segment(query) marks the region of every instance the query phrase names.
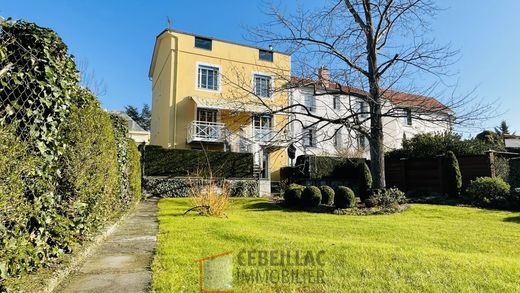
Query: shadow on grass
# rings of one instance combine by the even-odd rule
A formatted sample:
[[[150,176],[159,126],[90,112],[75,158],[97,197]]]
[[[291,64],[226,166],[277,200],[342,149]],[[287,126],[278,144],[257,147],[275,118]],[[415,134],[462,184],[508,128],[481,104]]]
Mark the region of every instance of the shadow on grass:
[[[504,222],[510,222],[520,224],[520,216],[515,216],[513,217],[508,217],[503,219]]]
[[[247,210],[258,211],[272,211],[295,212],[299,212],[322,213],[326,213],[330,214],[334,211],[334,207],[327,206],[321,205],[317,207],[311,208],[298,208],[296,207],[292,208],[284,205],[283,201],[278,202],[272,201],[267,202],[258,202],[244,205],[243,208]]]

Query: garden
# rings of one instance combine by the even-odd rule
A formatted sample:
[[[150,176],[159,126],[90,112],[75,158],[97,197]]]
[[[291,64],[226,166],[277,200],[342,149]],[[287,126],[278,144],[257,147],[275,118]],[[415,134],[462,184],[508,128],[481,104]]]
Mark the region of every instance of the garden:
[[[324,251],[324,266],[325,282],[304,288],[297,284],[286,285],[259,283],[233,283],[233,289],[251,291],[278,292],[282,289],[303,292],[339,292],[352,287],[360,291],[502,291],[512,292],[520,290],[520,252],[517,247],[520,240],[520,212],[482,210],[477,208],[419,204],[413,204],[404,212],[395,214],[359,216],[309,212],[290,209],[274,204],[267,199],[233,198],[225,217],[210,217],[193,214],[183,215],[192,205],[191,200],[184,198],[162,199],[159,203],[159,215],[160,229],[155,259],[153,265],[153,289],[157,292],[198,291],[199,279],[198,259],[232,251],[235,264],[237,255],[241,249],[274,250]]]

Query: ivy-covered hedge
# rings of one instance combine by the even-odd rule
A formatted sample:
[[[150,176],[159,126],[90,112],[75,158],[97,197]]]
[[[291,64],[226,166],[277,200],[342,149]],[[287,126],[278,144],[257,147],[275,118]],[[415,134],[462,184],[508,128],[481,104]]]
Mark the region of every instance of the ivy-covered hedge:
[[[201,185],[208,182],[209,179],[180,177],[175,178],[165,177],[147,177],[149,176],[143,178],[143,186],[145,190],[154,196],[165,198],[187,197],[191,195],[192,186],[197,185]],[[236,197],[259,197],[259,190],[258,181],[255,179],[223,179],[227,185],[230,191],[230,195]]]
[[[167,149],[160,146],[146,146],[144,158],[144,172],[146,176],[168,176],[172,177],[183,176],[187,176],[210,177],[208,165],[208,160],[210,165],[212,173],[212,177],[231,178],[253,178],[253,154],[249,153],[238,153],[210,151],[205,152],[201,150]]]
[[[72,251],[98,232],[98,228],[134,204],[140,196],[138,177],[140,170],[139,154],[134,143],[129,143],[124,129],[115,129],[108,114],[101,109],[94,96],[78,84],[78,76],[73,57],[68,54],[66,46],[55,32],[22,21],[14,22],[0,22],[0,68],[10,68],[0,76],[0,284],[0,291],[23,291],[22,276],[59,262],[61,256]]]

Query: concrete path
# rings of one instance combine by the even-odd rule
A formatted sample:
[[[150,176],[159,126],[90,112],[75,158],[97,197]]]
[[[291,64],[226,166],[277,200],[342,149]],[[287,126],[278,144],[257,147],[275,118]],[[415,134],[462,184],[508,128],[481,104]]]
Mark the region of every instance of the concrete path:
[[[116,229],[85,261],[82,267],[59,287],[55,292],[149,292],[151,277],[151,272],[150,268],[154,253],[158,227],[156,215],[157,211],[157,199],[149,199],[140,203],[134,212],[127,217]]]

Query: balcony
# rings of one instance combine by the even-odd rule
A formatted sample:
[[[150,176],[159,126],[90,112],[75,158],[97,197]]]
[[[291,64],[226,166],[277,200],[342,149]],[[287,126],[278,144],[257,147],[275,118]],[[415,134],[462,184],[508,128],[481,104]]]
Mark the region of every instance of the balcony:
[[[272,128],[256,128],[256,126],[253,130],[252,140],[262,145],[277,146],[282,147],[286,146],[288,142],[288,138],[286,132],[282,130],[282,131]]]
[[[214,122],[192,121],[188,128],[187,143],[198,142],[223,143],[224,143],[226,131],[224,123]]]

